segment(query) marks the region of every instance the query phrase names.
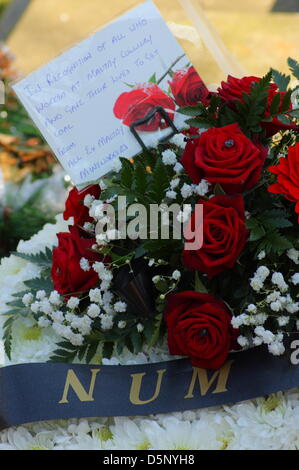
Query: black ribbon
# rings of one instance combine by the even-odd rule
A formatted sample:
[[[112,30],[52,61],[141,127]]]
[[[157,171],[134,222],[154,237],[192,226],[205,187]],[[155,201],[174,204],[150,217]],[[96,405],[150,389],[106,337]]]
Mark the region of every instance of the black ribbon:
[[[144,415],[196,409],[246,400],[299,386],[299,367],[291,364],[290,358],[292,353],[296,355],[296,351],[288,346],[285,355],[278,357],[270,355],[265,346],[230,354],[226,363],[219,371],[207,371],[203,369],[192,368],[189,360],[185,359],[143,365],[117,366],[88,365],[60,363],[45,363],[23,364],[0,368],[0,429],[21,424],[46,420],[87,417],[130,416]],[[291,346],[298,348],[299,343]]]

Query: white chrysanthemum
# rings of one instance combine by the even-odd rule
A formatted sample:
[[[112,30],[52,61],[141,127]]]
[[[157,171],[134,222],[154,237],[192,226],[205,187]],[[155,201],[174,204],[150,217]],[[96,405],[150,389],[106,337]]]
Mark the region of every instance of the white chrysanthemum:
[[[17,428],[12,428],[7,431],[7,444],[5,449],[5,444],[0,444],[0,450],[53,450],[55,437],[55,432],[44,431],[36,434],[29,432],[24,426],[20,426]]]

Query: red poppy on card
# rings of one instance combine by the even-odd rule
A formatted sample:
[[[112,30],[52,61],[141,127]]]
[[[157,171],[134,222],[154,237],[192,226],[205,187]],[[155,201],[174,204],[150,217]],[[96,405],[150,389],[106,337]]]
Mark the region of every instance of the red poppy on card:
[[[147,116],[155,107],[160,106],[164,108],[171,120],[174,118],[175,103],[167,94],[162,91],[158,85],[151,83],[137,86],[130,91],[122,93],[118,98],[113,108],[114,114],[117,118],[122,120],[124,125],[129,126],[138,120]],[[160,129],[166,128],[168,125],[159,113],[155,113],[151,120],[144,124],[137,126],[138,131],[147,131],[152,132]]]
[[[193,66],[188,68],[177,70],[173,75],[172,80],[168,82],[172,91],[172,93],[178,106],[194,106],[200,102],[207,106],[209,102],[210,93],[203,81],[196,71]]]

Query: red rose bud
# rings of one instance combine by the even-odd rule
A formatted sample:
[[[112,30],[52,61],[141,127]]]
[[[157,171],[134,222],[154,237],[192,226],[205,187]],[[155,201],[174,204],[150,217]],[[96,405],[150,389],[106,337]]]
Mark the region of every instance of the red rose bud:
[[[224,363],[230,350],[234,347],[234,345],[238,330],[234,330],[231,324],[231,313],[225,303],[211,295],[192,291],[186,291],[176,294],[172,294],[167,297],[167,307],[165,313],[165,320],[168,330],[168,344],[170,353],[174,355],[179,355],[188,356],[194,366],[209,369],[219,369]]]
[[[97,241],[93,239],[80,238],[79,228],[72,226],[69,233],[60,233],[57,235],[58,239],[58,247],[54,248],[53,253],[53,260],[51,274],[55,290],[62,294],[78,293],[87,291],[99,283],[99,278],[97,273],[91,268],[87,271],[83,270],[80,265],[80,260],[84,258],[89,261],[91,265],[97,261],[103,261],[103,257],[92,251],[92,245]]]
[[[129,126],[136,121],[145,117],[157,106],[162,106],[166,111],[170,111],[168,114],[171,120],[174,116],[175,105],[174,101],[155,84],[145,84],[132,89],[131,91],[122,93],[117,100],[113,110],[116,117],[123,120],[123,124]],[[164,128],[168,126],[167,123],[163,122],[159,113],[155,113],[155,114],[150,121],[137,127],[138,130],[143,131],[155,131],[159,128]]]
[[[261,78],[253,76],[244,77],[240,79],[229,75],[227,81],[228,82],[221,82],[221,88],[218,88],[218,93],[227,104],[234,107],[234,102],[237,101],[244,102],[242,93],[250,94],[252,87],[261,80]],[[274,117],[271,122],[260,122],[261,125],[264,129],[268,138],[272,136],[281,130],[299,129],[299,126],[292,124],[284,124],[279,121],[277,117]],[[276,84],[271,83],[268,91],[268,95],[266,111],[264,116],[265,118],[270,117],[270,107],[273,99],[278,93],[280,96],[280,107],[286,92],[279,92]],[[293,108],[290,105],[290,110]]]
[[[174,73],[172,80],[168,82],[169,84],[176,102],[180,106],[192,106],[197,104],[201,101],[206,107],[209,103],[209,97],[210,93],[209,91],[200,77],[193,66],[192,67],[179,70]]]
[[[182,159],[182,163],[186,171],[194,183],[199,183],[203,178],[214,184],[219,183],[227,194],[233,194],[240,193],[256,185],[259,181],[261,173],[267,154],[267,149],[259,145],[256,145],[244,135],[237,123],[219,128],[211,128],[202,134],[199,139],[189,142],[186,147]]]
[[[203,240],[202,247],[198,249],[186,249],[186,243],[183,253],[183,264],[190,269],[200,271],[207,274],[210,279],[227,269],[233,268],[244,248],[248,238],[249,232],[246,228],[245,223],[244,202],[241,195],[235,196],[218,195],[213,197],[207,201],[200,201],[203,207],[203,224],[200,222],[200,227],[196,227],[197,219],[194,212],[190,219],[191,230],[194,234],[198,230],[203,230]]]
[[[296,203],[295,210],[299,215],[299,143],[294,146],[290,146],[288,150],[288,154],[287,158],[281,157],[279,165],[268,167],[269,171],[277,176],[277,183],[273,184],[267,188],[269,192],[283,195],[288,200]],[[298,224],[299,222],[299,216],[298,217]]]
[[[83,227],[85,222],[93,222],[93,219],[89,215],[89,210],[83,203],[85,196],[89,194],[93,196],[98,199],[101,193],[101,189],[99,185],[92,185],[82,191],[78,191],[75,187],[70,191],[68,197],[66,201],[65,210],[63,214],[65,221],[72,217],[74,218],[74,224]]]

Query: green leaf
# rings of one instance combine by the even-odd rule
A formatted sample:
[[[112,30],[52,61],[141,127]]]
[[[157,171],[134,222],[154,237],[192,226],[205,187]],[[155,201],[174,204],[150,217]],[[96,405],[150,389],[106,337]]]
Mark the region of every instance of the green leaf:
[[[218,183],[217,182],[214,188],[214,191],[213,191],[215,195],[224,195],[226,194],[224,190],[220,184]]]
[[[283,124],[288,125],[290,125],[290,120],[287,116],[283,114],[279,114],[277,117],[279,121]]]
[[[199,119],[193,118],[195,119],[189,119],[185,121],[186,123],[187,124],[193,127],[199,128],[208,129],[211,127],[211,123],[203,119]]]
[[[45,290],[47,294],[54,290],[53,289],[53,284],[51,279],[49,278],[46,279],[42,278],[37,278],[25,281],[24,280],[24,284],[32,291]]]
[[[280,108],[280,103],[281,97],[279,93],[278,93],[276,94],[275,94],[270,106],[270,114],[273,115],[277,114],[279,112]]]
[[[130,338],[134,349],[134,353],[136,354],[140,352],[142,348],[142,338],[141,334],[137,331],[136,326],[132,331],[130,335]]]
[[[275,82],[278,87],[280,91],[285,92],[287,91],[288,86],[290,82],[291,77],[284,74],[274,69],[271,69],[272,73],[272,77],[274,82]]]
[[[298,118],[299,118],[299,109],[293,109],[294,110],[290,110],[288,113],[291,117]]]
[[[149,347],[153,347],[158,341],[159,339],[161,326],[163,318],[163,314],[161,313],[155,317],[155,327],[154,332],[151,339],[149,343]]]
[[[179,108],[177,111],[178,112],[184,115],[191,116],[199,116],[203,113],[204,109],[203,105],[198,105],[200,106],[187,106]]]
[[[167,170],[165,166],[160,159],[158,159],[152,173],[152,181],[151,190],[149,194],[153,198],[156,203],[160,204],[164,197],[166,191],[169,185],[169,178]]]
[[[255,241],[261,239],[266,233],[265,228],[261,226],[257,226],[250,231],[250,236],[249,240],[251,241]]]
[[[12,252],[13,255],[28,261],[32,263],[37,264],[43,267],[50,268],[51,268],[52,264],[52,251],[48,248],[46,248],[46,251],[34,255],[30,255],[22,253],[16,252]]]
[[[110,359],[112,356],[114,348],[114,343],[112,342],[104,342],[103,346],[102,355],[105,359],[106,358]]]
[[[126,187],[130,189],[132,187],[133,179],[133,166],[131,162],[128,159],[124,158],[120,158],[121,164],[122,162],[122,167],[120,171],[121,185]]]
[[[196,272],[195,275],[195,291],[199,293],[208,293],[208,291],[200,279],[199,276],[198,272]]]
[[[155,73],[150,77],[149,82],[150,83],[157,83],[156,73]]]
[[[292,90],[288,90],[283,98],[281,105],[281,112],[285,112],[289,110],[291,107],[291,98]]]
[[[147,172],[144,166],[138,161],[137,161],[134,166],[133,186],[133,190],[141,194],[146,194],[147,178]]]
[[[87,351],[86,358],[86,362],[89,363],[91,362],[97,351],[98,345],[98,343],[93,343],[91,344],[90,344],[88,349]]]
[[[283,236],[277,231],[273,231],[272,233],[268,233],[264,240],[260,243],[258,247],[258,251],[260,251],[264,250],[268,253],[272,252],[275,253],[280,254],[289,249],[293,246],[291,242]]]
[[[11,359],[12,336],[12,330],[14,319],[14,317],[12,316],[6,320],[3,326],[4,333],[3,336],[4,344],[4,348],[5,352],[9,359]]]
[[[287,62],[290,70],[293,76],[299,80],[299,64],[295,59],[289,58],[288,58]]]

